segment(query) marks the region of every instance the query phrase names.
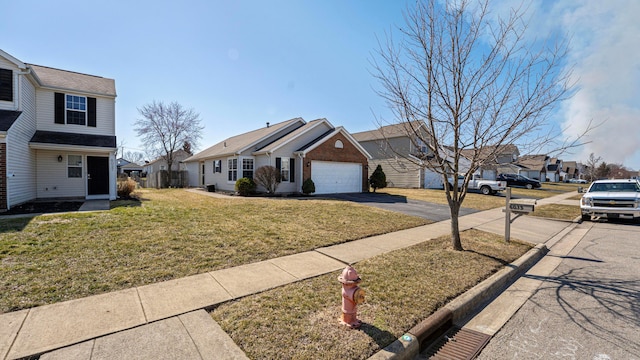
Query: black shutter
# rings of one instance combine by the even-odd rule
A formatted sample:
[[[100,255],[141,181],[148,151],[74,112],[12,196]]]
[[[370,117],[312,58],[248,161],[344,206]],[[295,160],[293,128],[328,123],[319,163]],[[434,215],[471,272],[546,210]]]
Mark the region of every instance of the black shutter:
[[[289,172],[290,178],[289,182],[294,182],[295,180],[295,158],[290,158],[290,170],[289,168],[290,174]]]
[[[276,157],[276,167],[279,172],[281,171],[281,159],[280,157]]]
[[[55,93],[54,103],[55,111],[54,118],[54,122],[57,124],[64,124],[65,122],[65,94],[61,93]]]
[[[5,101],[13,101],[13,71],[9,69],[0,69],[0,100]]]
[[[94,127],[96,127],[96,98],[89,97],[87,98],[88,104],[88,115],[87,126]]]

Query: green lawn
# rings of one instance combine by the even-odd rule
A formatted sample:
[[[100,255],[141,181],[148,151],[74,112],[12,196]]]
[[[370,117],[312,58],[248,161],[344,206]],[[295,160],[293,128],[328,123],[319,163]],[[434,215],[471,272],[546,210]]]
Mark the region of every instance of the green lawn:
[[[247,199],[218,199],[177,189],[171,190],[145,190],[141,192],[142,203],[136,206],[129,202],[116,203],[117,207],[105,212],[41,216],[23,219],[0,219],[0,313],[22,309],[186,276],[305,251],[325,246],[426,224],[424,219],[341,201],[251,198]]]
[[[365,292],[365,303],[358,307],[359,320],[365,322],[359,331],[348,330],[339,323],[341,301],[340,296],[341,285],[337,280],[338,272],[298,282],[220,305],[212,312],[212,316],[251,359],[365,359],[392,342],[443,305],[528,251],[530,246],[514,241],[505,243],[503,236],[472,230],[461,233],[462,243],[466,251],[452,251],[450,244],[450,237],[446,236],[404,249],[388,253],[360,262],[354,266],[363,280],[360,286]]]

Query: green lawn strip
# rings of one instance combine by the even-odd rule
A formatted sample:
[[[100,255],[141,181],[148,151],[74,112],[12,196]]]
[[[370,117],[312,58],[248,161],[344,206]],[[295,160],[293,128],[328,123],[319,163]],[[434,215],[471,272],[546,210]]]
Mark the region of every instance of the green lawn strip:
[[[153,283],[306,251],[321,247],[426,224],[428,220],[356,204],[329,200],[219,199],[175,189],[171,190],[146,190],[141,192],[142,200],[140,206],[118,206],[109,211],[103,212],[40,216],[26,219],[0,219],[0,313],[68,300]]]
[[[532,246],[515,241],[505,243],[502,236],[471,230],[461,234],[465,251],[458,252],[451,250],[449,235],[408,248],[378,256],[354,265],[363,280],[360,286],[366,291],[366,303],[358,307],[358,316],[364,323],[360,330],[350,330],[339,324],[341,301],[341,285],[337,280],[337,272],[298,282],[220,305],[212,311],[211,315],[251,359],[365,359],[392,342],[446,303],[488,277],[529,250]]]
[[[549,205],[536,206],[534,212],[528,214],[532,216],[548,218],[564,220],[573,220],[577,217],[581,215],[580,207],[576,205],[552,204],[547,204]]]

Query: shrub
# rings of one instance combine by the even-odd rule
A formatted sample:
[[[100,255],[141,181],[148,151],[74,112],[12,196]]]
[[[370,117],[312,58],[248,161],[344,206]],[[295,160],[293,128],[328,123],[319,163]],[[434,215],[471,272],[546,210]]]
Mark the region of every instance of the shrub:
[[[255,192],[256,186],[253,180],[249,178],[241,178],[236,181],[235,186],[235,190],[242,196],[247,196]]]
[[[378,165],[371,176],[369,180],[370,185],[375,193],[376,189],[381,189],[385,187],[386,187],[387,183],[386,180],[386,176],[382,169],[381,165]]]
[[[303,182],[302,189],[303,194],[307,195],[315,192],[315,185],[311,178],[308,178]]]
[[[119,178],[117,182],[117,193],[118,197],[124,198],[128,198],[132,196],[131,195],[135,190],[137,186],[137,184],[133,179],[126,177],[128,178],[124,179]]]
[[[275,193],[276,190],[281,181],[281,176],[280,172],[276,167],[270,166],[263,166],[255,170],[254,178],[255,184],[262,186],[266,189],[267,193],[271,194]]]

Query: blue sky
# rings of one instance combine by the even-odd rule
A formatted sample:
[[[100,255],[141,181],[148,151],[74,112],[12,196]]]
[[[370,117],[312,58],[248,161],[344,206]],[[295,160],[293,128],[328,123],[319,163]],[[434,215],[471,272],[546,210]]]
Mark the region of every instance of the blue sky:
[[[370,60],[378,46],[376,37],[382,39],[390,29],[403,24],[402,12],[408,2],[404,0],[244,1],[166,1],[130,0],[53,2],[42,0],[20,0],[3,4],[3,19],[0,23],[0,48],[24,62],[115,78],[118,95],[116,107],[116,135],[127,151],[143,151],[133,129],[133,123],[139,116],[137,109],[152,101],[176,101],[199,112],[205,128],[200,150],[231,136],[294,117],[310,120],[325,117],[335,126],[343,126],[350,132],[369,130],[378,126],[375,116],[387,118],[390,114],[373,89],[377,84],[371,73]],[[637,49],[639,28],[631,14],[637,14],[640,2],[615,0],[605,2],[560,0],[552,4],[534,1],[529,6],[536,31],[571,31],[574,45],[571,55],[581,87],[576,96],[557,110],[558,128],[568,128],[565,136],[577,132],[590,117],[618,123],[590,135],[590,144],[562,157],[568,160],[585,160],[591,150],[609,162],[621,162],[634,169],[640,169],[640,130],[620,131],[620,126],[639,127],[638,85],[640,81]],[[618,145],[623,145],[624,151],[613,148],[610,136],[615,136]],[[503,10],[508,1],[495,1]]]

